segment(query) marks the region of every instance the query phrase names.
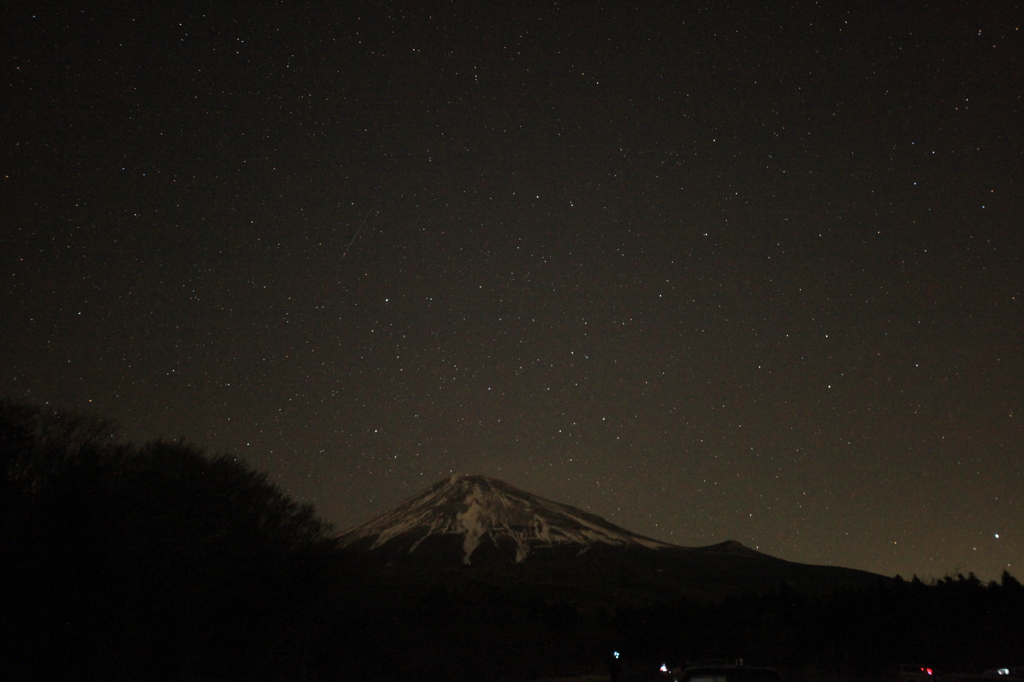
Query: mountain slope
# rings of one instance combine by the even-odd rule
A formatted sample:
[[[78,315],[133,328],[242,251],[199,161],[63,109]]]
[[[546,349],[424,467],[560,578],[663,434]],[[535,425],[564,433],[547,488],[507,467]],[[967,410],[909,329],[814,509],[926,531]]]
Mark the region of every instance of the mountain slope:
[[[719,599],[729,595],[774,592],[784,584],[807,595],[826,595],[836,588],[868,586],[886,580],[883,576],[848,568],[795,563],[757,552],[733,540],[705,547],[681,547],[638,535],[582,510],[527,493],[504,482],[481,476],[452,476],[382,514],[337,536],[353,562],[372,575],[382,593],[397,595],[396,590],[409,589],[411,595],[420,594],[426,584],[443,585],[446,590],[493,594],[512,589],[519,599],[527,595],[543,600],[565,600],[578,605],[613,607],[628,604],[649,604],[686,598]]]
[[[501,481],[481,476],[456,475],[403,502],[391,510],[348,531],[340,536],[342,546],[386,551],[390,554],[414,553],[423,548],[460,547],[462,564],[472,564],[475,556],[503,557],[519,563],[538,550],[559,547],[574,547],[582,551],[596,543],[623,547],[632,546],[653,549],[672,547],[665,543],[633,533],[579,509],[533,495]]]

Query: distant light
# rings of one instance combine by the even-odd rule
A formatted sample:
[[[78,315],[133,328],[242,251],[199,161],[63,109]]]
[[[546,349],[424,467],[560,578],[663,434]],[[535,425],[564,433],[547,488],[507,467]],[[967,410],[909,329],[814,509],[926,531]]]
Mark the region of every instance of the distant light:
[[[999,538],[999,534],[998,533],[994,534],[994,536],[997,540]]]
[[[620,658],[620,652],[616,651],[613,652],[613,657],[616,659]]]
[[[667,673],[668,671],[667,665],[664,663],[660,666],[659,671],[663,673]]]

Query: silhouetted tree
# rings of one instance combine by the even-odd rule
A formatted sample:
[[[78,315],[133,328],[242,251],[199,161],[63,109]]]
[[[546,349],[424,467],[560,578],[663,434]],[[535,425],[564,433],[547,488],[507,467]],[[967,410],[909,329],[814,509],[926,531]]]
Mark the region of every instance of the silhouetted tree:
[[[3,555],[0,594],[5,644],[0,676],[10,679],[282,679],[303,677],[317,665],[317,648],[328,645],[310,629],[320,618],[333,576],[334,542],[311,506],[297,503],[242,461],[227,455],[211,456],[195,445],[157,441],[140,447],[114,441],[111,421],[2,402],[0,406],[0,481],[9,495],[0,527]]]

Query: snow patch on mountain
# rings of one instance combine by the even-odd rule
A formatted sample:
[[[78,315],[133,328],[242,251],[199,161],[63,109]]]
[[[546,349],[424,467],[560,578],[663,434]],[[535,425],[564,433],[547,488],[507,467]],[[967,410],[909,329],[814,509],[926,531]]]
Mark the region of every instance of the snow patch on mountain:
[[[577,544],[583,551],[593,544],[634,545],[655,549],[674,546],[635,534],[579,509],[532,495],[501,481],[481,476],[456,475],[433,486],[423,493],[403,502],[391,510],[338,536],[344,546],[371,539],[371,550],[392,543],[408,543],[407,552],[415,552],[427,538],[442,536],[462,536],[462,562],[469,565],[475,552],[486,542],[514,555],[514,561],[523,562],[535,548]]]

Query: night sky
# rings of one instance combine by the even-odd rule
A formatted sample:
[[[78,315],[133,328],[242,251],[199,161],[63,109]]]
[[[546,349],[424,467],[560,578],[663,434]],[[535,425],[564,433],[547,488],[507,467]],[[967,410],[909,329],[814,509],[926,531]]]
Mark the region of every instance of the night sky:
[[[221,3],[192,15],[138,4],[109,11],[58,3],[5,3],[0,30],[3,75],[0,111],[0,397],[113,416],[128,439],[179,438],[240,455],[343,530],[454,473],[483,474],[592,512],[638,533],[689,546],[734,539],[780,558],[928,578],[972,570],[985,579],[1024,574],[1024,23],[1019,3],[757,3],[491,3],[381,3]]]

